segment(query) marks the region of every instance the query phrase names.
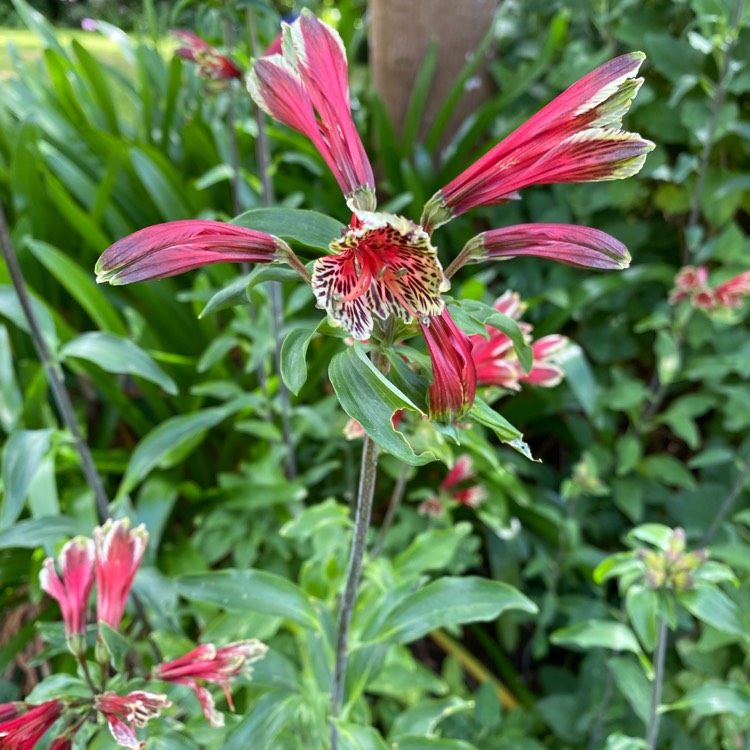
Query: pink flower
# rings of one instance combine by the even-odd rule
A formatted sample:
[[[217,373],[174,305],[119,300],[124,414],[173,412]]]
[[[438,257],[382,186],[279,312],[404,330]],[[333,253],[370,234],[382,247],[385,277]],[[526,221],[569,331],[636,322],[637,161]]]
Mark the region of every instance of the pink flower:
[[[643,81],[635,76],[645,56],[638,51],[610,60],[574,84],[437,193],[428,201],[421,224],[434,228],[474,207],[503,203],[515,197],[518,191],[531,185],[571,182],[584,182],[619,179],[634,175],[642,168],[646,154],[655,146],[636,134],[617,129]]]
[[[194,33],[186,30],[174,30],[170,32],[184,45],[175,50],[175,55],[183,59],[196,63],[198,67],[199,75],[210,80],[232,79],[233,78],[241,80],[243,76],[242,70],[232,61]]]
[[[750,296],[750,269],[717,286],[715,289],[716,296],[719,304],[726,308],[735,308],[741,306],[745,297]]]
[[[125,696],[121,696],[109,691],[96,696],[94,706],[96,710],[102,713],[107,721],[112,735],[118,745],[138,750],[147,744],[138,740],[135,733],[135,729],[145,727],[150,720],[158,717],[162,709],[172,706],[166,695],[152,693],[144,691],[134,691]]]
[[[30,706],[26,704],[5,704],[6,709],[0,712],[0,716],[8,715],[12,709],[7,709],[7,705],[13,705],[17,708],[15,716],[4,721],[0,722],[0,749],[5,750],[32,750],[38,741],[62,714],[63,704],[60,700],[54,699],[35,706]]]
[[[71,750],[72,746],[72,738],[68,736],[62,736],[57,738],[49,745],[49,750]]]
[[[288,246],[280,239],[268,234],[222,222],[203,220],[181,220],[150,226],[121,239],[108,248],[98,261],[95,268],[98,283],[106,281],[114,285],[126,284],[131,282],[163,278],[185,272],[204,265],[220,262],[242,262],[269,263],[287,260]]]
[[[669,297],[669,302],[673,304],[681,300],[692,296],[696,291],[708,289],[708,273],[707,268],[703,266],[698,267],[688,266],[684,266],[677,274],[675,278],[675,286]]]
[[[46,559],[40,572],[40,584],[42,589],[58,601],[62,612],[68,643],[74,654],[82,654],[85,650],[85,633],[87,622],[87,610],[89,598],[94,581],[94,563],[95,557],[94,542],[79,535],[65,544],[58,558],[58,563],[62,577],[58,576],[53,558]]]
[[[516,391],[520,390],[522,382],[544,387],[552,387],[558,384],[564,376],[563,370],[548,359],[556,354],[568,344],[567,338],[559,335],[550,335],[531,343],[531,334],[532,327],[526,323],[519,323],[532,348],[533,364],[529,373],[525,373],[518,359],[509,337],[501,331],[488,324],[487,329],[489,340],[478,334],[470,337],[472,345],[472,355],[477,371],[477,380],[480,385],[493,385]],[[495,303],[494,307],[500,312],[514,319],[518,319],[524,308],[518,295],[508,290]]]
[[[224,726],[224,716],[216,710],[212,694],[197,681],[201,680],[217,684],[223,689],[230,709],[234,710],[229,681],[242,673],[248,674],[250,664],[264,657],[267,652],[267,646],[256,640],[248,640],[231,643],[225,646],[218,648],[212,644],[202,644],[181,657],[159,665],[153,671],[153,677],[166,681],[189,686],[195,691],[206,719],[213,726]]]
[[[147,545],[148,534],[143,525],[131,530],[129,519],[109,520],[103,526],[95,528],[94,537],[96,552],[97,610],[97,619],[115,629],[119,627],[129,592]]]
[[[432,362],[432,384],[429,389],[430,418],[451,422],[469,411],[474,398],[476,375],[469,340],[450,320],[442,294],[449,289],[448,279],[463,263],[531,254],[578,266],[609,269],[627,267],[630,257],[622,244],[600,231],[563,225],[524,225],[488,231],[470,241],[444,273],[431,238],[432,229],[474,206],[505,202],[526,186],[543,183],[616,179],[637,173],[654,144],[617,129],[642,81],[634,77],[644,57],[641,53],[628,54],[604,64],[570,88],[433,197],[425,207],[421,224],[384,212],[377,212],[373,172],[352,118],[347,78],[348,67],[343,44],[337,33],[305,9],[293,24],[283,24],[281,53],[255,61],[247,83],[255,102],[273,117],[309,137],[333,173],[353,214],[349,229],[329,244],[330,254],[315,259],[311,278],[290,250],[268,235],[251,243],[262,242],[264,252],[241,259],[259,262],[287,261],[311,284],[317,303],[333,323],[358,340],[369,340],[373,333],[387,341],[392,321],[421,326]],[[201,238],[199,255],[172,234],[171,224],[166,224],[157,242],[149,229],[125,239],[106,251],[97,269],[100,280],[130,281],[166,275],[217,260],[238,260],[235,244],[222,244],[218,227]],[[162,252],[168,262],[159,265]]]
[[[94,19],[88,18],[83,18],[81,22],[81,28],[86,31],[93,32],[97,30],[97,23]]]
[[[477,477],[473,467],[471,457],[467,454],[463,454],[456,461],[453,467],[439,485],[440,495],[471,508],[476,508],[486,499],[487,493],[484,487],[478,484],[459,489],[457,485],[467,482]],[[434,496],[420,504],[419,513],[423,515],[439,516],[444,513],[443,504],[438,497]]]
[[[366,211],[375,209],[375,184],[371,166],[352,119],[348,83],[348,67],[343,42],[336,31],[321,22],[308,10],[304,10],[293,24],[283,24],[283,55],[274,55],[257,60],[248,78],[248,86],[255,101],[267,114],[307,136],[313,143],[335,176],[351,207]]]
[[[442,314],[431,318],[425,323],[420,322],[432,363],[433,375],[433,382],[428,391],[430,417],[439,421],[449,422],[464,415],[472,405],[476,393],[477,377],[469,337],[455,325],[446,309]]]
[[[669,297],[669,303],[674,304],[684,299],[689,299],[692,307],[703,310],[708,313],[731,309],[741,306],[745,297],[750,296],[750,271],[745,271],[715,287],[710,286],[708,280],[708,271],[704,266],[699,267],[685,266],[678,273],[675,278],[675,285]]]

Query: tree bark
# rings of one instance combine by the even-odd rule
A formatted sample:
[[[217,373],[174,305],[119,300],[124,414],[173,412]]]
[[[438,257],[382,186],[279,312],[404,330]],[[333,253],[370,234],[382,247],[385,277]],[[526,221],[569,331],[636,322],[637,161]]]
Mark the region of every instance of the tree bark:
[[[500,0],[369,0],[370,18],[370,64],[375,88],[381,97],[399,135],[403,132],[405,116],[415,80],[431,40],[437,43],[437,64],[420,127],[420,138],[424,135],[456,80],[489,28]],[[469,81],[442,139],[443,146],[465,118],[492,94],[493,88],[487,65],[488,60],[484,60],[477,72]]]

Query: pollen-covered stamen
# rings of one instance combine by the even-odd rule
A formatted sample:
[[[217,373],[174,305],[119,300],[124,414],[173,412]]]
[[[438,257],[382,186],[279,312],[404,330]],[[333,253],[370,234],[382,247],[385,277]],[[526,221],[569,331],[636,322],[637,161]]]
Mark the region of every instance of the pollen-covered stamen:
[[[370,338],[374,317],[384,320],[394,316],[409,322],[414,320],[424,322],[444,309],[441,293],[447,290],[448,285],[428,235],[421,227],[404,218],[389,214],[358,212],[345,236],[330,245],[333,255],[318,259],[314,267],[312,285],[319,307],[326,309],[332,321],[360,340]]]

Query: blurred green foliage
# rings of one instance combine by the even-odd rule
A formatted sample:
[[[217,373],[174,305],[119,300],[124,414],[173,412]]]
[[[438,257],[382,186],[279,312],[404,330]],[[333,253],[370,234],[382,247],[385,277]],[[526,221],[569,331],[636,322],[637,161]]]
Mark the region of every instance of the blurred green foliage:
[[[750,355],[746,306],[721,317],[666,301],[679,267],[704,264],[719,283],[748,267],[750,11],[730,0],[506,1],[495,31],[498,53],[491,67],[499,93],[476,111],[440,154],[440,120],[421,144],[415,122],[431,79],[421,75],[404,140],[398,141],[368,80],[362,3],[348,2],[320,9],[338,25],[352,61],[354,115],[379,175],[380,203],[415,219],[426,198],[571,82],[620,51],[644,50],[644,85],[625,124],[657,144],[642,174],[625,182],[532,188],[518,201],[456,219],[434,235],[445,262],[479,229],[532,221],[574,222],[606,230],[629,245],[634,266],[621,274],[595,275],[533,259],[465,268],[454,281],[455,296],[490,302],[509,287],[521,293],[537,335],[563,333],[575,342],[564,363],[568,377],[556,390],[525,389],[498,404],[543,463],[530,463],[480,429],[462,431],[460,448],[423,426],[415,437],[447,463],[467,451],[489,496],[478,511],[453,504],[438,518],[417,512],[448,471],[439,464],[405,468],[391,456],[381,459],[375,523],[382,523],[395,485],[405,485],[405,497],[377,555],[371,555],[353,624],[346,748],[625,749],[646,747],[659,632],[666,629],[660,746],[691,750],[745,748],[749,727],[748,638]],[[92,270],[97,255],[114,240],[147,225],[179,218],[231,218],[232,121],[240,155],[240,205],[249,210],[263,205],[255,153],[257,125],[242,89],[208,88],[191,67],[163,53],[164,16],[153,15],[152,43],[100,26],[122,59],[114,65],[76,41],[64,47],[51,27],[20,0],[14,8],[45,46],[41,60],[16,63],[12,77],[0,83],[0,189],[26,279],[116,508],[151,531],[148,565],[135,582],[164,655],[179,655],[187,637],[219,642],[257,636],[272,646],[237,701],[237,716],[217,735],[193,704],[149,735],[155,747],[324,748],[333,614],[345,571],[359,444],[344,438],[345,418],[327,380],[328,362],[342,348],[338,340],[311,335],[320,318],[309,290],[284,282],[283,331],[274,331],[267,284],[239,282],[239,269],[215,265],[184,277],[124,288],[96,287]],[[0,267],[0,424],[4,437],[0,513],[0,605],[3,609],[0,701],[19,698],[29,658],[43,659],[58,673],[72,668],[61,648],[38,654],[35,625],[54,632],[57,610],[41,597],[36,578],[41,562],[68,534],[89,533],[96,515],[67,434],[61,430],[5,269]],[[276,203],[347,218],[338,187],[308,141],[279,125],[269,124]],[[306,350],[307,374],[290,412],[298,473],[285,476],[284,404],[273,362],[274,337],[290,333]],[[690,558],[690,586],[653,586],[677,526],[683,528],[688,550],[708,547],[708,562]],[[186,9],[200,34],[222,44],[220,6]],[[214,295],[234,283],[247,304],[198,315]],[[232,54],[243,65],[251,59],[243,10],[236,13]],[[263,45],[274,36],[279,15],[253,7]],[[110,740],[100,732],[86,747],[108,747]],[[457,615],[445,601],[472,609]]]

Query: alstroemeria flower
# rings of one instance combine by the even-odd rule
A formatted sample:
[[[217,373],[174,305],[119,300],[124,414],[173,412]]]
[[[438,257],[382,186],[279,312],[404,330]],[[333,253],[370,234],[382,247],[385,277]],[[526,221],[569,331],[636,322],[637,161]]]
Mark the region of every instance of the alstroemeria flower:
[[[182,273],[205,265],[221,262],[269,263],[286,261],[308,279],[309,274],[285,242],[279,238],[265,233],[223,222],[207,220],[180,220],[147,227],[121,239],[108,248],[99,259],[96,265],[97,283],[107,282],[116,285],[163,278]]]
[[[438,488],[441,496],[471,508],[477,508],[487,497],[487,490],[482,486],[477,484],[459,489],[458,486],[476,478],[471,457],[467,454],[463,454],[456,461],[453,467],[440,483]],[[418,509],[421,515],[439,516],[444,514],[443,504],[438,496],[432,496],[421,503]]]
[[[235,79],[242,79],[244,72],[232,61],[207,42],[192,32],[185,30],[174,30],[170,32],[184,45],[175,50],[176,56],[197,64],[199,75],[210,80]]]
[[[477,334],[471,336],[472,356],[476,367],[478,384],[500,386],[507,389],[516,391],[520,390],[522,382],[544,387],[552,387],[560,383],[565,374],[562,368],[549,359],[562,350],[568,343],[568,339],[562,335],[552,334],[535,341],[531,340],[532,325],[524,322],[518,323],[531,346],[533,357],[532,369],[527,374],[522,368],[509,337],[501,331],[488,324],[487,329],[489,339]],[[526,307],[521,301],[519,295],[508,290],[494,304],[495,309],[517,321]]]
[[[622,243],[597,230],[561,225],[523,225],[488,231],[471,240],[445,273],[431,239],[433,229],[474,206],[503,203],[525,187],[535,184],[616,179],[637,173],[653,145],[636,134],[617,130],[642,81],[635,77],[644,56],[640,52],[621,56],[601,66],[571,87],[434,196],[425,207],[421,222],[377,211],[373,172],[351,114],[346,53],[338,33],[306,10],[291,24],[283,24],[281,53],[255,60],[247,85],[256,103],[269,115],[308,136],[330,168],[354,214],[344,237],[331,238],[330,254],[315,260],[311,282],[318,306],[326,311],[331,321],[359,340],[368,340],[375,331],[383,333],[394,319],[421,327],[431,357],[433,381],[428,393],[430,417],[451,422],[470,409],[475,396],[476,374],[469,339],[451,320],[441,295],[449,288],[447,278],[465,262],[532,254],[581,267],[607,269],[627,267],[630,258]],[[160,276],[217,260],[237,260],[237,247],[220,243],[218,238],[201,237],[201,256],[182,243],[172,243],[171,254],[149,234],[122,239],[116,264],[109,249],[100,263],[100,279],[124,281],[157,277],[144,269],[166,257],[168,273],[158,268]],[[308,281],[305,269],[288,248],[274,248],[274,237],[264,236],[260,262],[287,261]],[[163,225],[166,244],[171,242],[169,224]],[[186,260],[181,270],[177,256]]]
[[[16,710],[14,716],[5,721],[0,722],[0,749],[5,750],[32,750],[38,741],[57,720],[61,716],[64,705],[60,700],[54,699],[35,706],[29,706],[25,704],[12,704]],[[2,711],[7,715],[11,711]]]
[[[55,568],[55,562],[53,558],[46,559],[40,572],[40,587],[58,601],[62,613],[69,647],[74,654],[82,654],[85,650],[85,641],[84,637],[87,623],[87,610],[89,597],[94,581],[94,572],[95,550],[93,541],[80,535],[66,543],[58,556],[58,563],[61,575],[59,576]]]
[[[125,696],[121,696],[113,692],[109,691],[96,696],[94,706],[96,710],[102,713],[107,721],[113,738],[119,746],[138,750],[144,747],[146,743],[137,739],[134,729],[145,727],[150,720],[158,717],[163,709],[172,705],[165,694],[156,694],[144,691],[134,691]]]
[[[148,534],[143,524],[132,530],[128,519],[113,520],[109,518],[103,526],[95,528],[94,535],[96,554],[97,612],[97,619],[115,629],[119,627],[131,587],[147,545]]]
[[[719,304],[727,308],[735,308],[741,306],[744,299],[750,295],[750,270],[741,273],[716,287],[715,291]]]
[[[224,725],[224,716],[216,710],[212,694],[198,680],[219,684],[224,691],[230,710],[235,711],[230,690],[230,680],[241,674],[248,675],[251,671],[250,664],[264,657],[268,650],[266,645],[255,639],[231,643],[219,648],[211,644],[202,644],[181,657],[158,665],[153,671],[153,677],[168,682],[186,685],[192,688],[196,694],[206,719],[212,726],[219,727]]]

